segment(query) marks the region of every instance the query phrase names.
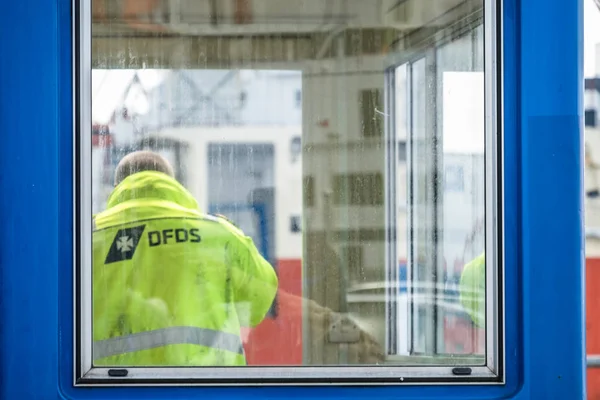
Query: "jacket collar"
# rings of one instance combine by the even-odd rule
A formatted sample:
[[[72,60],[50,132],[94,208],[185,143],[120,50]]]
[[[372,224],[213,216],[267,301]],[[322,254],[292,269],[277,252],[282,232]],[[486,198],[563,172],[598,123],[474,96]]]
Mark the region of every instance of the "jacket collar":
[[[109,197],[107,203],[107,208],[111,208],[130,200],[164,200],[173,202],[183,207],[191,209],[198,209],[198,203],[187,189],[174,179],[163,173],[152,171],[144,171],[129,176],[117,185]]]

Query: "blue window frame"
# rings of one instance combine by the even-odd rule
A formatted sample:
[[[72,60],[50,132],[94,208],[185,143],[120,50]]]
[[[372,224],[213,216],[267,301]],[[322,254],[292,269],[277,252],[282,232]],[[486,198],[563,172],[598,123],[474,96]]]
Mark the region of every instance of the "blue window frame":
[[[504,0],[502,7],[502,48],[498,49],[502,67],[504,209],[504,271],[505,359],[505,385],[412,385],[361,387],[151,387],[115,387],[75,388],[73,378],[77,372],[73,311],[75,306],[73,252],[79,244],[73,237],[74,193],[78,161],[73,151],[73,120],[80,117],[73,110],[79,99],[73,85],[73,58],[78,39],[72,29],[72,18],[76,13],[69,1],[42,2],[25,0],[5,3],[0,41],[4,56],[0,62],[0,113],[3,119],[2,164],[2,202],[3,224],[0,243],[0,315],[2,326],[0,333],[0,393],[2,398],[172,398],[234,398],[243,397],[352,398],[394,397],[411,398],[582,398],[585,394],[585,359],[583,283],[582,156],[582,2]],[[565,154],[560,163],[553,162],[558,152]],[[546,219],[550,212],[556,217],[551,226]],[[558,286],[565,296],[555,293]]]

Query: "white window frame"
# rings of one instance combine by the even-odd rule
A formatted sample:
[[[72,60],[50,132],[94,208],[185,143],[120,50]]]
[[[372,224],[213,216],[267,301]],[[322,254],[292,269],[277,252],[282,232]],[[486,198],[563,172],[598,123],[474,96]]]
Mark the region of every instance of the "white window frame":
[[[416,365],[417,357],[408,365],[353,366],[233,367],[220,368],[200,367],[109,368],[92,366],[92,286],[91,127],[91,0],[73,0],[74,20],[73,30],[75,59],[74,64],[74,156],[75,162],[74,199],[75,211],[74,241],[75,245],[73,290],[74,294],[74,386],[205,385],[279,385],[300,384],[304,385],[361,384],[365,385],[399,384],[504,384],[504,346],[503,247],[503,183],[500,161],[502,157],[502,110],[500,94],[501,83],[499,41],[502,35],[501,0],[484,0],[485,64],[486,197],[486,365],[427,365],[423,363]],[[388,146],[386,157],[397,157],[397,146]],[[386,136],[391,131],[393,118],[386,121]],[[385,91],[390,92],[388,85],[393,85],[393,78],[388,75]],[[389,107],[393,102],[393,96],[387,92],[386,97]],[[386,257],[395,256],[387,251]]]

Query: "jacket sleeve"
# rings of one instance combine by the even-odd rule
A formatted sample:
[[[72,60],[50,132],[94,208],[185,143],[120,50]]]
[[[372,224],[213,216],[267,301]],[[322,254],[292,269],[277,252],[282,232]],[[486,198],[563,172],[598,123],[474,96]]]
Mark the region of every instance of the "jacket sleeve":
[[[274,269],[261,255],[250,237],[244,236],[237,236],[235,245],[231,247],[235,252],[233,267],[231,278],[234,290],[234,300],[240,321],[243,326],[254,327],[262,321],[272,305],[278,286],[278,279]]]
[[[482,254],[466,264],[461,275],[459,288],[460,294],[460,301],[464,308],[471,318],[474,324],[479,328],[483,328],[485,324],[485,254]]]

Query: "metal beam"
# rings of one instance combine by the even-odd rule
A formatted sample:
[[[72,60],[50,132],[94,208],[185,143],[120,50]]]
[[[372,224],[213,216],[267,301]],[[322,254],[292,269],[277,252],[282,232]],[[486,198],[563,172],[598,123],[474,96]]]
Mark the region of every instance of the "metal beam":
[[[316,59],[319,50],[328,36],[325,32],[311,35],[295,35],[235,37],[162,35],[128,36],[95,35],[92,40],[92,68],[130,69],[135,68],[164,68],[168,69],[187,68],[224,68],[243,67],[258,68],[271,64],[276,64],[278,68],[289,68],[298,69],[300,63]],[[398,32],[392,29],[350,29],[342,34],[345,41],[344,53],[348,57],[366,55],[381,54],[394,39]],[[318,55],[325,58],[333,57],[332,50],[326,48]]]
[[[590,368],[599,368],[600,366],[600,355],[588,355],[587,358],[587,367]]]
[[[174,37],[95,37],[92,41],[92,67],[117,69],[148,68],[176,69],[183,68],[225,68],[249,66],[264,63],[286,63],[314,58],[315,47],[311,37],[275,38],[233,38],[176,36]]]

